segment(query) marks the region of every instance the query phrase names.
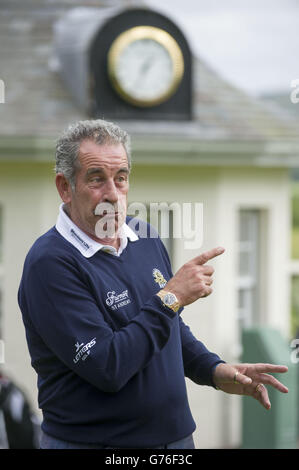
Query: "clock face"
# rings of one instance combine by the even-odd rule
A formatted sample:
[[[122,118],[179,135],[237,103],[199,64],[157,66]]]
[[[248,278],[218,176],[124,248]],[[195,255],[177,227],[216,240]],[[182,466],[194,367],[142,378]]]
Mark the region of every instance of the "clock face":
[[[171,305],[176,302],[176,298],[174,294],[169,293],[167,294],[166,294],[163,300],[166,305]]]
[[[132,104],[139,106],[153,106],[161,103],[169,98],[177,89],[183,77],[184,67],[183,55],[176,41],[165,31],[158,28],[146,26],[140,26],[128,30],[118,36],[112,44],[108,54],[108,72],[113,86],[120,96]]]

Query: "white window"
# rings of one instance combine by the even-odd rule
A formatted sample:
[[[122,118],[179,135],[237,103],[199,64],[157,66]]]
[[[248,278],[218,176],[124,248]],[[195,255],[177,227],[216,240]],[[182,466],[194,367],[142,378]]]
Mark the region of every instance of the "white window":
[[[166,203],[165,207],[161,206],[157,212],[153,211],[150,222],[155,227],[158,232],[161,239],[168,253],[171,263],[173,260],[173,210],[169,206],[171,205]]]
[[[256,325],[260,322],[260,261],[260,224],[260,210],[241,209],[239,213],[239,229],[238,252],[238,318],[240,328],[249,327]]]
[[[134,203],[127,205],[132,208],[133,205],[133,211],[128,213],[128,215],[139,218],[140,219],[151,224],[157,231],[168,253],[171,263],[173,262],[173,225],[174,215],[173,213],[175,209],[171,207],[171,203],[150,203],[152,204],[145,203],[141,205],[144,210],[140,210],[140,208],[134,206]],[[134,213],[135,210],[139,212]]]

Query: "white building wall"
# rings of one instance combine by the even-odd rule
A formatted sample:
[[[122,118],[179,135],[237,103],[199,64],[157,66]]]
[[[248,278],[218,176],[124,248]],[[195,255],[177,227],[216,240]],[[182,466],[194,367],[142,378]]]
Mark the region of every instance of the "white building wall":
[[[226,248],[226,255],[223,263],[219,263],[218,274],[221,280],[215,293],[216,301],[218,342],[223,352],[224,359],[232,363],[240,361],[238,355],[242,353],[240,334],[237,325],[237,266],[238,214],[240,209],[258,209],[262,211],[261,270],[261,325],[276,328],[288,339],[290,328],[290,290],[288,267],[290,252],[290,203],[288,171],[280,169],[243,168],[235,169],[221,169],[217,217],[219,222],[219,227],[223,227],[223,243]],[[227,395],[224,399],[221,413],[222,421],[222,446],[231,446],[238,447],[241,443],[241,431],[242,427],[241,416],[241,397]]]
[[[198,250],[185,250],[183,240],[175,240],[174,272],[183,264],[201,252],[217,246],[224,246],[226,250],[224,254],[210,262],[215,268],[213,294],[185,308],[183,318],[195,335],[211,350],[217,353],[226,361],[232,363],[240,362],[241,347],[237,319],[237,267],[238,213],[240,208],[259,209],[263,211],[265,229],[262,244],[266,250],[261,261],[264,287],[263,306],[263,324],[277,328],[287,336],[289,329],[289,282],[287,270],[289,255],[290,219],[289,209],[290,205],[288,175],[287,170],[277,169],[249,168],[211,168],[189,167],[169,170],[165,167],[152,168],[148,167],[136,170],[135,179],[132,185],[131,200],[144,201],[165,201],[204,202],[204,231],[203,246]],[[239,447],[241,443],[242,421],[242,399],[237,396],[228,395],[207,387],[200,387],[187,379],[188,391],[191,409],[198,428],[194,435],[196,448],[205,448]],[[143,171],[147,175],[145,179],[142,175]]]
[[[170,169],[166,167],[150,168],[151,167],[136,169],[131,189],[131,201],[134,196],[139,201],[145,200],[152,201],[164,201],[199,202],[203,203],[204,223],[203,246],[193,250],[185,250],[184,240],[175,239],[175,247],[173,271],[176,272],[179,267],[202,252],[219,245],[225,246],[222,233],[219,229],[217,219],[220,182],[220,171],[216,168],[183,167]],[[188,392],[192,413],[197,425],[197,429],[194,435],[195,444],[197,448],[222,447],[223,439],[223,431],[220,425],[221,408],[224,398],[220,393],[209,387],[200,387],[187,379]],[[209,263],[215,267],[214,285],[215,293],[207,298],[199,300],[195,303],[186,307],[182,316],[186,324],[190,326],[191,330],[195,336],[206,344],[209,349],[222,355],[221,344],[221,335],[218,331],[217,319],[217,292],[220,281],[219,266],[225,262],[226,253]],[[147,191],[141,173],[146,173],[149,185]]]
[[[12,164],[1,164],[0,183],[0,203],[3,208],[4,221],[3,228],[4,260],[3,264],[4,278],[4,294],[3,305],[4,315],[2,321],[3,338],[5,347],[5,361],[3,368],[27,393],[34,407],[38,412],[37,397],[36,374],[30,363],[30,359],[26,342],[24,328],[17,301],[17,294],[25,258],[30,247],[39,236],[56,223],[58,199],[56,195],[56,189],[53,185],[53,165],[45,164],[35,165],[18,163]]]

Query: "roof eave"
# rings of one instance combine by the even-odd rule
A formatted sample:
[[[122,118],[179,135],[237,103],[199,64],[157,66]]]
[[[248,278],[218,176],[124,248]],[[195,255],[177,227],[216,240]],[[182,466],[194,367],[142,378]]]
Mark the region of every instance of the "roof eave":
[[[272,141],[254,140],[204,139],[169,135],[158,136],[139,135],[132,134],[132,151],[134,164],[148,164],[187,165],[213,166],[217,165],[226,166],[286,167],[299,167],[299,140],[282,140],[276,139]],[[16,162],[20,161],[37,162],[54,162],[55,142],[54,138],[22,136],[2,136],[0,140],[0,161]]]

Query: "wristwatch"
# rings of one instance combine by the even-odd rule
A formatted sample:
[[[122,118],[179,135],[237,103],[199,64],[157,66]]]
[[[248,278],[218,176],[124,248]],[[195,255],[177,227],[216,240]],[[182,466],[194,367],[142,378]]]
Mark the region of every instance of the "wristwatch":
[[[157,294],[157,296],[161,299],[163,304],[174,311],[175,312],[177,312],[181,306],[178,301],[177,297],[172,293],[168,291],[161,289]]]

